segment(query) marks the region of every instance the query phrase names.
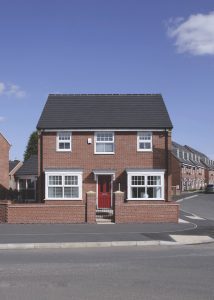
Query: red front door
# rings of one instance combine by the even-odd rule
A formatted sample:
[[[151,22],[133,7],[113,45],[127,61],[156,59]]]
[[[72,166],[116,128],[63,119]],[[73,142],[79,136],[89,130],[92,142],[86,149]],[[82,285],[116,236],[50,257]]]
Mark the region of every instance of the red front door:
[[[111,176],[107,175],[99,175],[98,178],[98,208],[111,208]]]

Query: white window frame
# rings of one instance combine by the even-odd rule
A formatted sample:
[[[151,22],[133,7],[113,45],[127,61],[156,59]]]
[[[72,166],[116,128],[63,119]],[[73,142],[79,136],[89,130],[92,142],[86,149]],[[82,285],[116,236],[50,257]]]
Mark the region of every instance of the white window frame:
[[[47,171],[49,172],[45,172],[45,199],[48,200],[71,200],[82,200],[82,172],[70,171]],[[48,189],[49,187],[53,187],[53,185],[50,185],[49,184],[49,176],[61,176],[62,178],[62,184],[60,185],[54,185],[54,186],[62,187],[62,197],[57,198],[48,196]],[[73,186],[78,187],[79,189],[79,197],[71,198],[72,197],[68,198],[64,197],[64,187],[71,187]],[[77,176],[78,178],[78,185],[66,185],[65,182],[65,176]]]
[[[114,137],[115,135],[113,131],[96,131],[94,134],[94,154],[105,154],[103,155],[115,154],[115,137]],[[95,146],[100,143],[113,144],[113,152],[101,152],[97,151],[97,147]],[[98,134],[107,134],[105,133],[112,134],[113,140],[111,141],[97,141],[97,138]]]
[[[164,176],[164,172],[163,171],[153,172],[148,171],[146,172],[128,172],[127,175],[127,186],[128,200],[140,201],[144,200],[148,201],[152,200],[153,201],[165,200],[164,196],[165,192]],[[144,176],[145,178],[145,185],[142,186],[146,188],[145,190],[147,191],[147,187],[161,187],[161,197],[159,198],[147,198],[149,197],[143,198],[132,198],[132,194],[131,189],[133,187],[132,182],[132,176]],[[147,184],[147,180],[148,176],[160,176],[161,178],[161,185],[149,185]],[[135,185],[136,187],[138,186],[136,185]]]
[[[56,141],[56,150],[59,152],[68,152],[72,151],[72,132],[70,131],[59,131],[57,132]],[[69,134],[70,138],[69,140],[64,140],[65,143],[69,143],[70,145],[71,146],[67,149],[63,149],[59,148],[59,144],[64,142],[59,139],[61,134],[62,135],[65,134]]]
[[[137,151],[142,152],[152,152],[153,148],[153,140],[152,142],[153,138],[152,131],[138,131],[137,136]],[[141,142],[150,143],[150,148],[148,149],[141,149],[140,147],[140,143],[143,143]],[[147,135],[149,134],[150,136],[150,140],[144,140],[146,141],[140,140],[140,136]]]

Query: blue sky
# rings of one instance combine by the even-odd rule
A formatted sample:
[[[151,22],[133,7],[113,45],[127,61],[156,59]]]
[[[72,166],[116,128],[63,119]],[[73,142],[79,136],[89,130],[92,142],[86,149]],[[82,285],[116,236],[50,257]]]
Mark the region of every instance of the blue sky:
[[[164,98],[174,126],[173,139],[182,144],[188,144],[205,153],[214,159],[214,137],[213,133],[214,107],[214,7],[213,0],[78,0],[50,0],[42,1],[0,0],[0,130],[12,145],[10,153],[11,159],[22,159],[29,136],[35,128],[46,100],[49,93],[161,93]]]

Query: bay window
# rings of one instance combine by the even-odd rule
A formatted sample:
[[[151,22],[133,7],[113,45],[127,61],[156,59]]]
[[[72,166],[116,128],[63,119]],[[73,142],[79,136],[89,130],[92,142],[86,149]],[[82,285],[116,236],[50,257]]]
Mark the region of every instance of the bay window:
[[[74,200],[72,199],[78,200],[82,199],[82,173],[78,172],[54,172],[55,173],[48,171],[50,172],[46,172],[46,199],[57,200],[55,199],[68,200]]]
[[[164,200],[164,172],[162,171],[160,172],[127,172],[128,174],[128,199],[131,200]]]

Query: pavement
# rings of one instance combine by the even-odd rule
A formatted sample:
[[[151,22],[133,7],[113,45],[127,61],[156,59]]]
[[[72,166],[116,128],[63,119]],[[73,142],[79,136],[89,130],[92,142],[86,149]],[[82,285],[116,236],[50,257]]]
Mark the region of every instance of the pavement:
[[[195,193],[189,193],[176,198],[176,201],[179,202],[181,207],[179,223],[139,224],[0,224],[0,250],[19,249],[72,248],[99,247],[134,246],[186,245],[191,244],[209,243],[214,242],[214,220],[208,219],[194,213],[185,211],[185,203],[189,203],[190,207],[195,207],[196,200],[200,203],[199,208],[204,199],[207,201],[211,198],[203,198],[204,195]]]

